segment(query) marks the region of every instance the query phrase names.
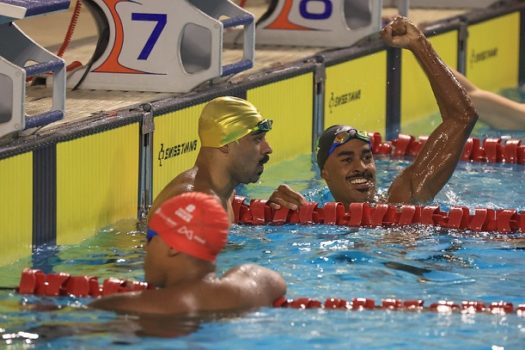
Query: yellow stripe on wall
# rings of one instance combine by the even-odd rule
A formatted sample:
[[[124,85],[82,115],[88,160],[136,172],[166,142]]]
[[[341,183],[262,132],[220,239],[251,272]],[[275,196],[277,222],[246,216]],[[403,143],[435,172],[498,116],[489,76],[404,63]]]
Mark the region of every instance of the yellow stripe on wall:
[[[295,157],[302,154],[311,152],[311,144],[313,124],[313,73],[309,73],[258,87],[247,91],[247,99],[252,102],[263,116],[274,121],[273,128],[266,137],[273,151],[270,157],[270,164]]]
[[[190,168],[194,165],[200,146],[200,142],[198,136],[198,120],[205,103],[204,103],[173,112],[158,116],[154,118],[155,128],[153,143],[153,198],[155,198],[166,185],[180,173]]]
[[[466,71],[467,77],[478,87],[496,92],[503,88],[518,86],[519,56],[520,26],[520,16],[518,11],[504,16],[469,26],[468,31],[469,35],[467,44]]]
[[[139,123],[129,125],[57,144],[57,244],[74,244],[94,235],[101,228],[114,223],[119,220],[137,217],[139,178]]]
[[[0,255],[0,265],[5,265],[25,256],[31,256],[32,247],[32,230],[33,202],[32,198],[33,194],[33,156],[31,151],[17,156],[0,160],[0,192],[2,196],[0,203],[0,224],[1,228]]]
[[[385,86],[387,79],[387,61],[386,50],[377,53],[328,67],[326,69],[326,84],[324,106],[324,128],[337,124],[350,125],[362,130],[377,131],[385,135],[386,120],[386,91]]]
[[[430,115],[440,112],[427,77],[412,53],[407,50],[402,50],[401,79],[401,131],[407,133],[414,133],[412,123],[423,120],[428,119]],[[457,69],[458,51],[458,31],[455,30],[428,38],[434,49],[445,63],[450,67]],[[433,131],[436,126],[429,123],[425,124],[419,123],[416,135],[427,135]]]

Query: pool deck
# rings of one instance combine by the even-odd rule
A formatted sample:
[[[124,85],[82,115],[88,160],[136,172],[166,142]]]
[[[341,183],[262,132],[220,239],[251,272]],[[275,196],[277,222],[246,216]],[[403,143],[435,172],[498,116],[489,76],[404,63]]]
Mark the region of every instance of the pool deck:
[[[142,103],[156,101],[182,94],[131,91],[75,90],[67,89],[65,119],[44,127],[41,131],[48,131],[62,126],[91,118],[99,112],[116,110]],[[68,11],[60,12],[16,22],[27,34],[37,42],[51,51],[56,52],[60,46],[65,35],[75,5],[73,1]],[[249,69],[230,78],[234,82],[241,81],[247,77],[264,69],[287,64],[311,56],[326,49],[322,47],[299,47],[269,46],[265,45],[256,47],[256,56],[253,68]],[[68,64],[74,61],[78,61],[84,64],[88,62],[94,50],[97,39],[97,30],[95,22],[89,11],[83,5],[72,40],[63,57]],[[28,86],[26,93],[26,114],[30,115],[49,110],[51,92],[49,87],[42,86]],[[409,17],[418,24],[446,19],[469,11],[471,9],[410,9]],[[267,6],[263,1],[248,1],[246,9],[255,15],[257,20],[266,10]],[[223,56],[224,62],[231,62],[242,56],[242,49],[224,49]],[[383,16],[392,16],[398,13],[397,8],[383,8]]]

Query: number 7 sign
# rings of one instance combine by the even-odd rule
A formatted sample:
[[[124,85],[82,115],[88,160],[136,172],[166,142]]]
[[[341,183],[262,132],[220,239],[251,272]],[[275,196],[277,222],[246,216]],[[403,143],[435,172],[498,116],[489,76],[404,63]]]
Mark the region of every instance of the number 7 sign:
[[[91,65],[82,70],[74,72],[68,80],[68,86],[95,89],[155,91],[164,92],[186,92],[205,81],[222,75],[233,74],[252,67],[254,52],[254,19],[250,14],[227,0],[214,0],[213,6],[205,2],[197,6],[185,1],[161,0],[143,0],[139,2],[131,0],[87,0],[88,5],[94,9],[93,14],[98,17],[97,23],[106,23],[98,30],[104,36],[99,39]],[[243,57],[239,62],[223,65],[222,60],[222,39],[224,28],[234,26],[243,26],[247,40],[244,48]],[[225,13],[227,18],[221,19]]]

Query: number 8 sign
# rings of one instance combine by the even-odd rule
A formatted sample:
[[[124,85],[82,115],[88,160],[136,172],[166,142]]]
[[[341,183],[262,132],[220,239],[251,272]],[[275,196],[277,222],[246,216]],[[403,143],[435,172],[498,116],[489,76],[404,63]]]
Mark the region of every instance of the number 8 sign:
[[[299,10],[302,17],[306,19],[319,20],[323,20],[328,19],[332,14],[333,5],[332,7],[332,1],[328,0],[301,0],[299,4]],[[311,5],[314,3],[320,3],[324,8],[324,10],[320,12],[309,12],[311,11],[308,6],[309,4]]]
[[[328,46],[332,47],[349,46],[365,36],[378,31],[381,23],[382,0],[278,0],[271,13],[265,14],[262,21],[257,25],[257,43],[266,44],[312,46]]]

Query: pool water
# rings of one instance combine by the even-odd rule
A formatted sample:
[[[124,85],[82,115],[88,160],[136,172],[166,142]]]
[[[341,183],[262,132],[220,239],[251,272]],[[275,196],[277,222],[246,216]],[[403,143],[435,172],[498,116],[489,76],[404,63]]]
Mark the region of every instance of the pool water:
[[[143,318],[116,315],[110,312],[85,309],[90,298],[21,296],[8,289],[0,292],[0,347],[11,349],[46,348],[103,349],[291,349],[525,349],[525,318],[514,313],[506,315],[387,311],[350,311],[311,309],[304,310],[264,308],[239,314],[220,314],[197,317]],[[323,301],[330,296],[350,300],[355,297],[373,298],[378,305],[383,298],[423,299],[427,306],[440,300],[493,302],[502,301],[525,305],[525,252],[525,236],[464,232],[428,227],[382,228],[353,228],[322,225],[247,226],[233,225],[229,244],[218,260],[219,273],[240,263],[256,263],[279,271],[287,281],[289,298],[308,297]],[[22,260],[0,270],[1,286],[17,286],[22,267],[32,266],[48,272],[67,272],[76,275],[97,275],[101,279],[110,276],[143,280],[142,266],[144,234],[136,230],[134,220],[129,220],[101,230],[95,237],[75,246],[43,247],[30,259]],[[452,178],[435,200],[444,209],[455,206],[525,209],[524,196],[525,165],[461,163]],[[266,198],[277,185],[284,182],[302,192],[309,200],[323,202],[333,200],[308,155],[268,167],[259,184],[239,187],[238,192],[251,198]],[[409,160],[377,159],[378,184],[382,192]],[[516,136],[525,139],[523,133]]]
[[[441,117],[439,113],[434,113],[425,118],[421,118],[407,123],[404,123],[402,133],[417,136],[430,134],[441,122]],[[474,137],[484,138],[489,137],[510,137],[524,140],[523,139],[523,131],[501,130],[493,129],[482,121],[478,120],[471,134]],[[505,97],[518,102],[525,103],[525,85],[518,88],[505,88],[499,91],[499,94]]]

